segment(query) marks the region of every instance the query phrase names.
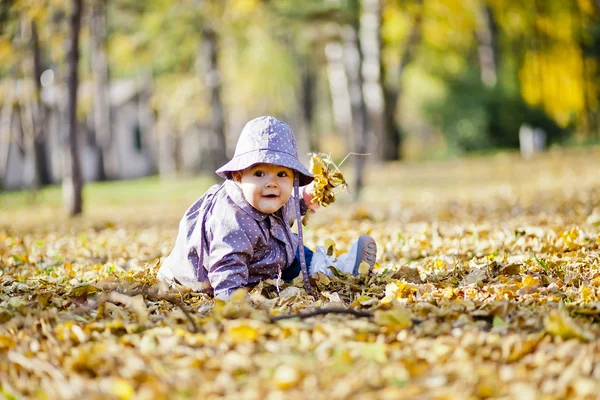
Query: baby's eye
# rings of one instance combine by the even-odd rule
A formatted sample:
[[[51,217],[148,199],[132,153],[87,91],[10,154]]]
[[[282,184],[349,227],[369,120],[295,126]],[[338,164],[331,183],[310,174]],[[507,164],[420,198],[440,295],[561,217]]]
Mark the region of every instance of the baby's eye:
[[[279,177],[287,177],[288,175],[289,174],[285,171],[281,171],[276,175]]]
[[[260,177],[264,176],[264,172],[259,170],[260,171],[255,171],[254,174],[254,176],[259,177]]]

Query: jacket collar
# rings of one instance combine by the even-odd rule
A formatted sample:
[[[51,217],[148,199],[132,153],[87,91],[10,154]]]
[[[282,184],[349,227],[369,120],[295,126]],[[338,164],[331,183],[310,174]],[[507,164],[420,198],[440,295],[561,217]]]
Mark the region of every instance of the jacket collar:
[[[257,221],[262,221],[270,215],[261,212],[250,205],[244,197],[241,189],[232,179],[227,179],[224,184],[225,188],[227,194],[233,202],[236,205],[245,212]]]

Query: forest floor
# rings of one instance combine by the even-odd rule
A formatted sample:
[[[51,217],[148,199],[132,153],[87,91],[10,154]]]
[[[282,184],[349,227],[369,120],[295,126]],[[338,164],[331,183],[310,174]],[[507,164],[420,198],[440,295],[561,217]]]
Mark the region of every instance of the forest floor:
[[[300,278],[276,292],[275,281],[265,281],[246,295],[238,291],[228,303],[180,288],[166,292],[155,280],[160,258],[168,254],[175,240],[178,222],[185,210],[211,183],[201,178],[164,182],[156,179],[89,185],[85,193],[85,216],[69,221],[60,210],[60,190],[54,187],[37,194],[0,193],[0,398],[181,398],[282,399],[329,398],[333,399],[470,398],[597,398],[600,388],[600,262],[600,148],[553,150],[526,162],[514,153],[441,162],[390,164],[370,170],[360,204],[350,204],[350,194],[341,193],[338,202],[314,214],[305,230],[305,245],[335,244],[335,252],[343,253],[358,235],[369,232],[380,246],[375,272],[354,277],[339,274],[314,278],[315,296],[307,295]],[[325,314],[289,319],[280,317],[322,309]],[[326,313],[339,308],[355,310],[355,314]]]

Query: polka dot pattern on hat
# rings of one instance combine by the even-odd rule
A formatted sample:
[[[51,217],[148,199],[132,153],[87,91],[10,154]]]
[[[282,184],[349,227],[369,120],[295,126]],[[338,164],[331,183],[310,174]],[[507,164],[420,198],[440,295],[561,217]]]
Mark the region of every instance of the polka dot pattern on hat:
[[[243,170],[257,163],[268,163],[282,166],[296,170],[300,175],[300,185],[305,186],[313,180],[312,174],[299,161],[296,141],[292,130],[286,123],[268,115],[250,120],[244,127],[238,140],[234,156],[229,162],[215,172],[225,178],[231,178],[231,172]]]

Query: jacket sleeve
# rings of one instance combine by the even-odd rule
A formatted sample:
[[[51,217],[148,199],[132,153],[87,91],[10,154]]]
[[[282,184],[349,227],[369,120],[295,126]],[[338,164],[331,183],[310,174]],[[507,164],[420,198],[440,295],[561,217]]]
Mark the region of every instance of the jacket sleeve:
[[[247,285],[249,273],[248,266],[252,259],[254,251],[253,246],[246,232],[238,225],[234,222],[230,221],[223,221],[211,225],[211,233],[210,248],[208,260],[208,279],[210,284],[214,291],[214,297],[224,300],[228,299],[233,291],[239,288]]]

